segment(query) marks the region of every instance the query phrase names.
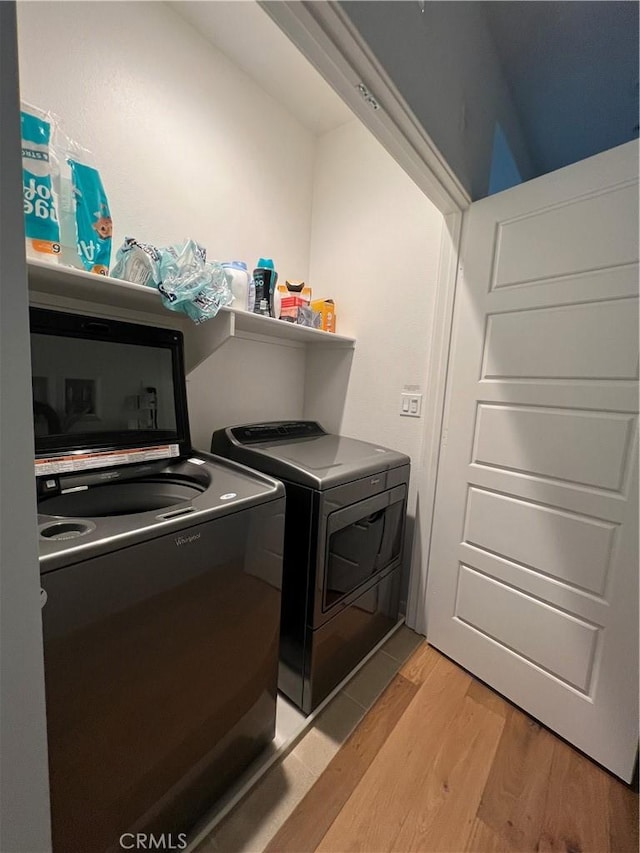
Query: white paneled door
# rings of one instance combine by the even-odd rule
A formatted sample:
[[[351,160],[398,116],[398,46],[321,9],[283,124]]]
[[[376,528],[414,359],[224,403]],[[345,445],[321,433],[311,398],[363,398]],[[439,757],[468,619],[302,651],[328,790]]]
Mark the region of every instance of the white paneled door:
[[[564,738],[628,782],[632,777],[638,742],[638,148],[636,141],[471,205],[464,222],[428,584],[428,638],[431,643]]]

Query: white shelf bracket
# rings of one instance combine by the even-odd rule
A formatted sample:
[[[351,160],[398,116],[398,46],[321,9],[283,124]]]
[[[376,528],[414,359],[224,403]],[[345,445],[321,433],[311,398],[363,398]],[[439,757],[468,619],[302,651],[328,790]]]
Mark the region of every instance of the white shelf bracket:
[[[185,336],[185,356],[187,373],[192,371],[229,339],[235,335],[235,316],[232,312],[222,311],[216,317],[197,325],[193,325]]]

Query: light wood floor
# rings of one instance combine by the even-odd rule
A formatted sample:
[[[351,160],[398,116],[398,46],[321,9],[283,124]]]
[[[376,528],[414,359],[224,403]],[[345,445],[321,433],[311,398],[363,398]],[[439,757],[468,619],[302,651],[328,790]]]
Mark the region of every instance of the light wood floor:
[[[415,652],[268,844],[267,853],[345,853],[356,850],[365,853],[471,851],[564,851],[568,853],[638,853],[638,795],[424,643]]]

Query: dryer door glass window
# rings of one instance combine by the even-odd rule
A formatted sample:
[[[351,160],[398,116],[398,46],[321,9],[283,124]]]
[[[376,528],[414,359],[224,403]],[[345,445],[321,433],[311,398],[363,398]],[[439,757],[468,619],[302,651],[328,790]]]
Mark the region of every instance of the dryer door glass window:
[[[333,513],[329,517],[327,529],[327,542],[323,596],[323,611],[328,610],[340,600],[377,574],[387,569],[400,558],[404,525],[406,488],[402,486]]]

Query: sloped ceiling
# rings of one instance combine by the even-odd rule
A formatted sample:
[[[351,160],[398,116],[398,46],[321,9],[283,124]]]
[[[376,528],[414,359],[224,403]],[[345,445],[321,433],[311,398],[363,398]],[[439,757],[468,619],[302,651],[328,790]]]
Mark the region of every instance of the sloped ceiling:
[[[317,136],[353,119],[353,115],[340,98],[289,40],[255,2],[236,0],[175,0],[168,4],[182,17],[190,23],[217,49],[224,54],[293,115],[309,130]]]
[[[536,174],[544,174],[638,137],[639,4],[635,2],[611,0],[606,2],[547,0],[535,2],[483,2],[489,26],[526,138]]]
[[[457,90],[446,102],[428,93],[430,89],[443,89],[439,77],[452,77],[451,62],[479,63],[487,49],[477,30],[485,28],[492,41],[509,91],[530,165],[521,173],[526,178],[543,174],[638,137],[639,4],[634,0],[463,0],[396,0],[390,3],[368,0],[342,0],[340,5],[374,51],[378,48],[381,62],[388,53],[387,70],[394,79],[393,67],[419,80],[426,98],[434,101],[431,126],[424,125],[475,199],[487,193],[490,146],[468,127],[466,135],[453,121],[448,135],[437,132],[447,113],[456,116],[466,105],[468,117],[482,108],[472,86],[482,86],[484,79],[467,78],[467,89]],[[271,95],[283,104],[314,134],[321,134],[353,118],[345,104],[256,3],[233,0],[176,0],[168,4]],[[436,43],[429,42],[425,22],[436,26]],[[474,152],[461,167],[459,150]],[[430,55],[420,58],[420,34]],[[402,79],[395,80],[407,98]],[[420,119],[419,103],[414,107]]]

